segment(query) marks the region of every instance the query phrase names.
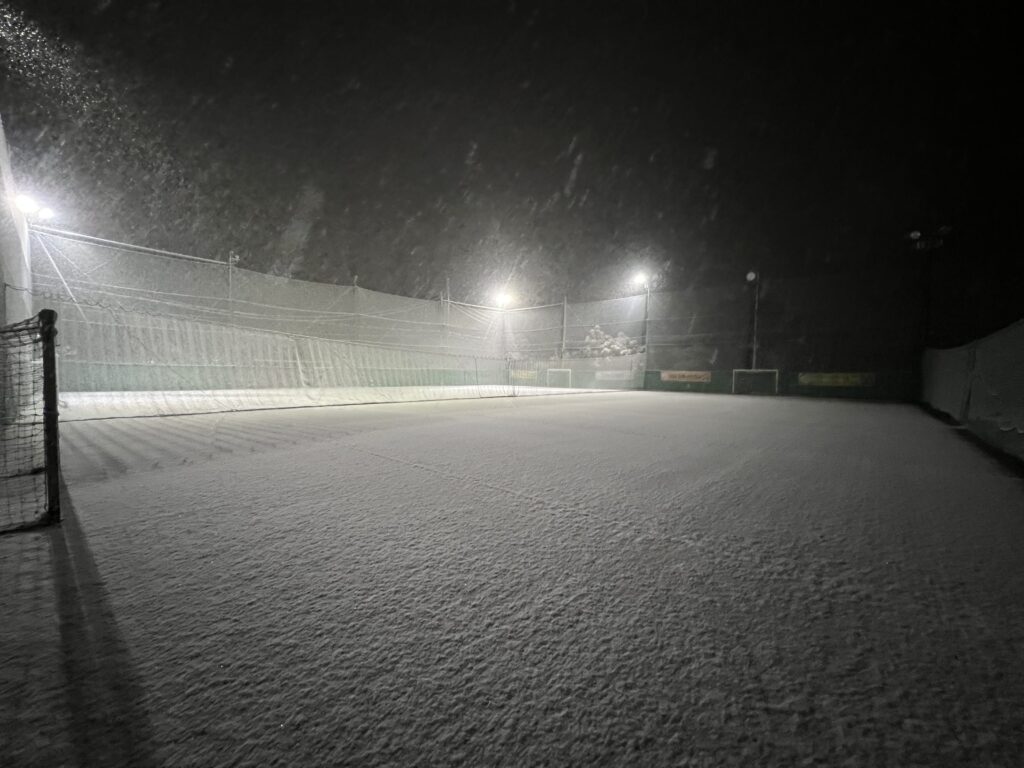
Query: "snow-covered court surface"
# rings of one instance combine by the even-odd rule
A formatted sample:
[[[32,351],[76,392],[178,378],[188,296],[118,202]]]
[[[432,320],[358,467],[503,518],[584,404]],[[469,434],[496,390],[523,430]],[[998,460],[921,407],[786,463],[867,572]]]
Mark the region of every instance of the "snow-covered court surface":
[[[178,766],[488,765],[1021,766],[1024,756],[1024,479],[913,406],[787,398],[757,398],[640,392],[326,408],[68,423],[62,429],[64,473],[72,510],[61,528],[0,538],[1,675],[0,765]]]

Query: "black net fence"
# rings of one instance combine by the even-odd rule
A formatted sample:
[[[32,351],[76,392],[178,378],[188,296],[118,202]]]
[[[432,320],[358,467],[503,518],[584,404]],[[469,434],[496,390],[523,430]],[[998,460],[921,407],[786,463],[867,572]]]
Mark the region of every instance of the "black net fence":
[[[47,345],[53,343],[55,315],[51,312],[45,311],[33,318],[0,328],[0,534],[44,524],[56,517],[58,500],[54,493],[52,454],[48,442],[53,436],[48,436],[46,402],[44,395],[47,375]],[[49,357],[52,362],[52,346]]]

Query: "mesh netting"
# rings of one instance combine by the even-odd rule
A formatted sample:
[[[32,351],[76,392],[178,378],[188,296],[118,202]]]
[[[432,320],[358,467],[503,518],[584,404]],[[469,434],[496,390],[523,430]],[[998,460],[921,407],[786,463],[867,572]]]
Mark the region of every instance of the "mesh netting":
[[[81,315],[62,323],[59,376],[65,419],[184,413],[321,405],[520,395],[523,364],[505,358],[451,354],[439,350],[427,351],[287,334],[200,321],[80,306]]]
[[[968,419],[981,430],[992,435],[1004,448],[1024,457],[1024,320],[976,343],[969,396]]]
[[[608,346],[623,353],[637,353],[641,350],[644,327],[646,297],[641,295],[606,300],[568,304],[566,311],[566,344],[568,352],[573,356],[590,357],[600,355],[602,346]],[[602,342],[596,344],[595,338]]]
[[[62,318],[59,376],[63,419],[170,414],[267,408],[557,393],[572,390],[641,387],[644,363],[635,334],[642,332],[643,299],[512,310],[395,296],[356,287],[314,283],[256,273],[233,265],[36,231],[32,243],[33,294],[58,310]],[[597,334],[591,331],[602,323],[618,335]],[[628,339],[618,328],[635,335]]]
[[[43,408],[43,369],[41,328],[39,318],[34,318],[0,329],[0,449],[0,531],[4,532],[34,525],[43,519],[47,511],[47,488],[45,472],[45,454]]]
[[[964,422],[973,430],[1008,453],[1024,458],[1024,320],[987,337],[958,348],[943,350],[930,350],[926,352],[923,369],[923,397],[930,405]]]
[[[649,337],[649,367],[653,369],[676,370],[730,370],[747,367],[750,363],[749,347],[751,338],[749,323],[752,313],[752,301],[740,290],[706,288],[654,293],[651,297]]]
[[[929,349],[925,351],[922,368],[922,399],[934,408],[962,421],[966,420],[967,395],[970,383],[970,372],[973,354],[971,348],[965,346],[952,349]]]

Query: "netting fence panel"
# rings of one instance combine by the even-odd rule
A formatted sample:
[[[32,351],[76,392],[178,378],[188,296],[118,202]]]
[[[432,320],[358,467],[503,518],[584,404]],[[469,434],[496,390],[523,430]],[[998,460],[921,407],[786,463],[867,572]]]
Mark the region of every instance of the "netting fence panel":
[[[563,304],[512,310],[502,313],[503,317],[498,320],[503,329],[506,348],[511,356],[533,359],[554,359],[562,354],[563,324]]]
[[[251,271],[228,259],[216,261],[157,252],[36,228],[32,234],[32,264],[37,298],[65,302],[76,317],[88,322],[91,309],[122,311],[249,330],[369,345],[380,348],[529,361],[549,369],[555,360],[612,358],[646,354],[644,366],[650,372],[728,372],[753,366],[780,369],[788,387],[798,380],[797,372],[868,371],[887,381],[901,382],[919,338],[907,280],[902,278],[853,289],[845,277],[763,279],[753,283],[739,281],[597,301],[505,310],[453,302],[395,296],[357,287],[303,281]],[[165,335],[140,333],[140,341],[155,349],[167,338],[166,365],[173,366],[171,352],[180,346],[178,330],[167,328]],[[230,371],[231,380],[241,380],[245,362],[233,361],[231,350],[218,352],[207,364]],[[258,379],[289,380],[274,354],[266,353],[267,371],[250,373]],[[759,297],[756,354],[754,358],[754,306]],[[460,362],[445,379],[466,379]],[[192,327],[200,351],[207,332]],[[589,368],[573,382],[589,380]]]
[[[62,327],[60,381],[66,419],[172,414],[376,402],[507,396],[531,393],[517,391],[528,379],[514,380],[507,358],[445,353],[438,350],[417,350],[287,334],[193,320],[86,307],[76,317],[74,306],[59,306],[68,316]]]
[[[557,370],[564,369],[571,371],[571,385],[575,388],[616,389],[639,389],[643,387],[646,357],[642,352],[630,355],[618,355],[606,357],[584,358],[569,358],[537,363],[538,369],[545,371],[543,381],[550,379],[546,372],[549,369]]]
[[[233,314],[228,298],[230,274],[226,264],[202,260],[191,260],[141,253],[32,232],[31,261],[34,293],[41,296],[67,300],[76,298],[86,305],[223,322]],[[246,316],[240,307],[234,314],[237,320]],[[249,312],[249,316],[262,317],[262,313]]]
[[[960,421],[966,420],[967,397],[970,387],[970,373],[973,357],[973,348],[968,346],[949,349],[929,349],[925,351],[922,366],[922,399],[934,408]]]
[[[606,300],[569,304],[567,309],[566,336],[567,353],[575,357],[591,357],[635,354],[641,351],[644,328],[645,309],[647,298],[644,294]]]
[[[414,350],[441,350],[444,346],[445,328],[445,309],[440,301],[403,297],[359,288],[354,291],[354,309],[358,332],[351,339],[381,346]]]
[[[5,533],[32,527],[56,520],[59,515],[59,494],[57,490],[56,403],[46,401],[55,399],[55,388],[46,396],[47,378],[52,377],[53,351],[46,348],[53,343],[55,317],[51,311],[45,311],[33,318],[0,328],[0,532]]]
[[[967,416],[969,425],[983,437],[1009,453],[1024,459],[1024,320],[976,342],[974,362],[971,373]]]
[[[641,387],[643,383],[644,296],[598,302],[503,310],[448,301],[402,297],[356,287],[302,281],[243,269],[233,262],[218,262],[39,230],[33,232],[32,259],[36,296],[58,307],[63,317],[60,380],[71,419],[108,415],[142,415],[307,405],[498,396],[546,392],[549,367],[572,372],[554,380],[577,389]]]
[[[357,340],[363,329],[358,320],[358,308],[357,291],[355,287],[296,280],[286,277],[264,274],[232,266],[228,275],[230,297],[227,303],[230,313],[220,321],[261,330],[336,339]],[[228,266],[220,266],[221,270],[228,274]]]
[[[489,356],[503,356],[506,352],[506,333],[503,319],[504,313],[497,309],[468,305],[455,302],[444,302],[445,319],[443,326],[443,348],[450,352],[483,354]]]
[[[666,291],[652,294],[650,311],[648,357],[648,368],[655,370],[730,370],[747,367],[750,363],[751,322],[753,315],[753,304],[743,289],[726,289],[704,288],[681,291]]]
[[[927,350],[923,366],[922,400],[965,423],[967,427],[991,444],[1012,455],[1024,459],[1024,320],[962,347],[940,350]]]

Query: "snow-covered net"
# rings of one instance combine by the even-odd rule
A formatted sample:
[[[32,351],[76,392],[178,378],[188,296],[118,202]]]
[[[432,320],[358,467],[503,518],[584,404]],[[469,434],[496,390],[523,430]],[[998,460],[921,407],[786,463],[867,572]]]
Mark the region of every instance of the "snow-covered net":
[[[962,347],[942,350],[928,350],[925,355],[923,369],[923,399],[933,407],[944,412],[965,423],[970,429],[1008,453],[1024,458],[1024,319],[1002,330]]]
[[[497,321],[502,329],[506,345],[516,354],[541,359],[550,359],[558,357],[579,358],[618,357],[643,353],[645,297],[641,295],[598,301],[560,304],[505,311]]]
[[[567,304],[566,340],[568,353],[574,357],[595,358],[634,355],[644,351],[643,344],[646,297],[641,295],[606,300]]]
[[[231,265],[36,230],[32,242],[33,295],[55,307],[61,315],[59,380],[65,419],[206,412],[229,410],[557,393],[574,390],[642,387],[644,362],[637,338],[606,334],[596,326],[637,331],[635,299],[606,302],[604,315],[585,304],[510,310],[396,296],[356,287],[308,282],[258,273]],[[572,372],[549,376],[548,369]]]

